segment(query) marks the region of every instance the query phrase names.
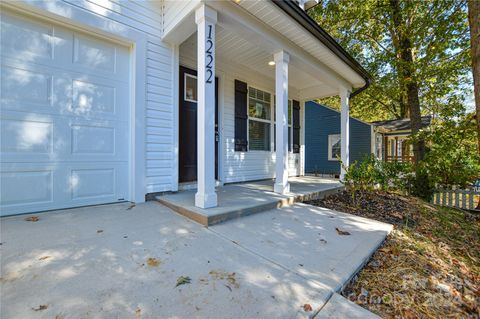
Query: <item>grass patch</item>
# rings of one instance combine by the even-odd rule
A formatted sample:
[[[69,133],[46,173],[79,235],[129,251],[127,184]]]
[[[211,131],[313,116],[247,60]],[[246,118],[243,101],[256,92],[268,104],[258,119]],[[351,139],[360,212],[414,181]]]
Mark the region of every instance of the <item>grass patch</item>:
[[[432,205],[416,198],[381,192],[368,192],[358,193],[353,196],[348,191],[330,196],[322,200],[310,202],[315,205],[325,207],[394,224],[394,229],[384,244],[374,255],[366,266],[342,292],[344,296],[384,318],[480,318],[480,216],[459,210]]]

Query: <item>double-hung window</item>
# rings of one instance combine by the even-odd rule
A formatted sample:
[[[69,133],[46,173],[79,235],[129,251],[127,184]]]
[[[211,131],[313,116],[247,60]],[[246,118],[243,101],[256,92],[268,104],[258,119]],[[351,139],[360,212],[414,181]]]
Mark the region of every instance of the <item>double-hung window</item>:
[[[250,150],[270,151],[270,147],[271,139],[270,141],[271,123],[271,94],[251,87],[249,87],[248,94],[248,127],[249,141],[248,145]]]
[[[340,134],[335,134],[331,135],[328,135],[328,160],[333,161],[337,161],[341,154],[341,138]]]

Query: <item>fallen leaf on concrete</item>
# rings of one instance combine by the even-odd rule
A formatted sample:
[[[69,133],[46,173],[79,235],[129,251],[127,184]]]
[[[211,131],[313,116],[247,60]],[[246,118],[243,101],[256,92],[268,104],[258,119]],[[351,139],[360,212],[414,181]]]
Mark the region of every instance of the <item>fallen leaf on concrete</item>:
[[[338,228],[335,228],[336,231],[338,235],[342,235],[343,236],[348,235],[352,235],[347,231],[345,231]]]
[[[228,282],[229,286],[231,286],[235,288],[239,288],[240,285],[237,281],[235,272],[230,273],[222,271],[213,270],[209,272],[209,273],[212,278],[216,280],[224,280]]]
[[[103,233],[103,230],[99,229],[98,231],[97,229],[97,233]]]
[[[303,307],[304,311],[308,312],[313,311],[313,309],[311,305],[309,304],[304,304]]]
[[[39,221],[39,217],[35,216],[31,216],[26,218],[25,217],[25,221],[35,222]]]
[[[39,311],[44,310],[48,308],[48,305],[40,305],[36,308],[31,308],[35,311]]]
[[[147,263],[148,266],[153,267],[158,267],[160,265],[160,261],[158,259],[150,257],[151,258],[148,258],[146,263]]]
[[[191,281],[190,277],[186,276],[181,276],[177,278],[177,282],[175,287],[177,287],[181,285],[188,284],[192,283],[191,282]]]
[[[126,210],[130,210],[136,206],[135,204],[131,204]]]
[[[43,256],[38,259],[39,260],[45,260],[51,257],[52,256]]]

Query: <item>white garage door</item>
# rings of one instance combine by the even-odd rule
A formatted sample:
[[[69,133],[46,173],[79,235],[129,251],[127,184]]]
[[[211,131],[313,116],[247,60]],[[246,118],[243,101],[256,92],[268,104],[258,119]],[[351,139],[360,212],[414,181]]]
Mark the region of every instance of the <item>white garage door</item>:
[[[1,174],[0,203],[1,215],[6,215],[127,200],[128,184],[129,130],[129,49],[120,45],[43,21],[3,12],[1,18],[1,111],[0,115],[1,153]]]

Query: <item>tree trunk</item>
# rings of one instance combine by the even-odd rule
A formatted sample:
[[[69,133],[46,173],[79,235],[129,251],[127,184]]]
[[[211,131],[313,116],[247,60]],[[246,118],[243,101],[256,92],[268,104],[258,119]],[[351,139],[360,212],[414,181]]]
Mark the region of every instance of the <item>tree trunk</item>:
[[[477,136],[478,142],[478,151],[480,154],[480,1],[476,0],[468,0],[468,11],[470,31],[471,47],[472,65],[472,69],[474,84],[474,93],[476,109]]]
[[[391,35],[397,39],[393,41],[394,45],[398,47],[398,52],[400,53],[399,70],[399,74],[402,78],[400,83],[403,83],[406,95],[406,100],[407,108],[410,118],[412,135],[419,132],[421,128],[421,116],[419,94],[419,89],[415,74],[414,55],[412,43],[408,35],[406,22],[403,16],[399,0],[390,0],[394,30],[395,34]],[[423,159],[425,154],[425,142],[422,140],[416,140],[413,144],[413,148],[415,163],[417,163]]]
[[[474,84],[474,96],[476,108],[477,137],[478,145],[478,151],[480,154],[480,1],[476,0],[468,0],[468,12],[470,32],[471,47],[472,65],[472,69]],[[477,206],[477,209],[480,209],[480,199]]]

